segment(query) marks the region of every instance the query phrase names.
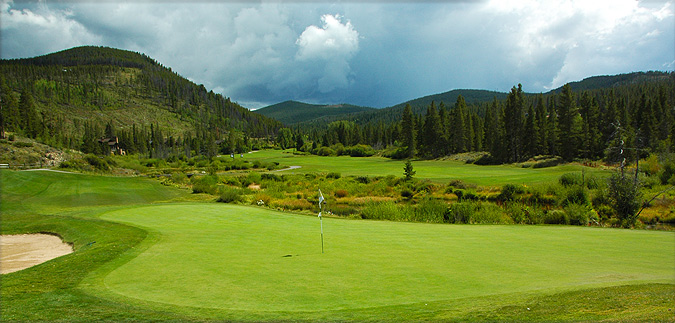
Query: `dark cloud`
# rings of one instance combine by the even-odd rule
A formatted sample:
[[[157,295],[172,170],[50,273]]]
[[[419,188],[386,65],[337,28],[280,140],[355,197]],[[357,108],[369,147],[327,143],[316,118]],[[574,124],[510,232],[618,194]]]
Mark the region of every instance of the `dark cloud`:
[[[389,106],[412,98],[459,88],[479,88],[504,91],[521,82],[527,91],[539,92],[592,75],[622,73],[638,70],[673,70],[675,53],[674,3],[661,1],[639,2],[631,0],[567,1],[496,1],[350,2],[334,4],[328,2],[250,3],[234,1],[181,2],[177,1],[120,2],[114,1],[0,2],[0,41],[2,58],[30,57],[81,45],[104,45],[146,53],[186,77],[249,107],[257,107],[290,99],[319,103],[345,102],[380,107]]]

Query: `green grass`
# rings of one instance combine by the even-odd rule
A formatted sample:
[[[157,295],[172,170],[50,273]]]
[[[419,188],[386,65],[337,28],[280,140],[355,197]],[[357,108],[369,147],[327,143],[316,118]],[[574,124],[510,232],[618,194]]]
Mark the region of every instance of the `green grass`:
[[[165,187],[147,179],[103,177],[42,172],[1,172],[1,233],[55,232],[74,245],[76,252],[28,269],[1,276],[2,321],[49,320],[87,321],[100,320],[197,320],[404,321],[486,321],[673,320],[673,308],[675,264],[674,235],[662,232],[554,226],[500,226],[440,225],[333,219],[324,219],[326,254],[320,254],[319,223],[315,216],[294,215],[257,208],[208,203],[161,203],[168,200],[185,198],[185,192]],[[78,186],[80,190],[68,190],[67,186]]]
[[[489,186],[500,186],[506,184],[524,184],[531,185],[556,182],[562,174],[573,172],[581,172],[583,168],[588,175],[605,176],[602,170],[570,164],[538,169],[524,168],[513,165],[481,166],[450,160],[425,160],[412,162],[416,174],[415,178],[429,179],[436,182],[445,183],[457,179],[473,184]],[[334,157],[322,157],[311,155],[293,155],[290,150],[283,152],[279,150],[266,150],[245,155],[245,159],[278,162],[283,165],[301,166],[302,168],[280,172],[285,173],[338,172],[344,175],[367,176],[382,176],[393,175],[399,177],[403,176],[404,161],[394,160],[382,157],[363,157],[357,158],[345,156]]]

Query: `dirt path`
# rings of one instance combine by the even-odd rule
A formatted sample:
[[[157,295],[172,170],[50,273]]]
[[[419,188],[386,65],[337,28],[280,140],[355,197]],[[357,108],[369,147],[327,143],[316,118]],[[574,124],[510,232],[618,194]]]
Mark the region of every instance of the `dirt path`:
[[[45,234],[24,234],[22,235],[2,235],[0,238],[0,274],[5,274],[21,270],[73,252],[72,247],[64,242],[57,236]]]
[[[290,170],[297,169],[301,168],[301,166],[290,166],[287,168],[277,170],[273,170],[270,172],[278,172]]]

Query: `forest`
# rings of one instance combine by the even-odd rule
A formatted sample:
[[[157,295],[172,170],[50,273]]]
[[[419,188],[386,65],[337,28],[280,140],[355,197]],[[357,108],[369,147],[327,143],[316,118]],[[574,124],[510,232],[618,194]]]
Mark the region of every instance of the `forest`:
[[[544,94],[527,94],[519,83],[506,94],[494,92],[491,101],[486,102],[486,91],[472,91],[469,102],[460,93],[454,102],[434,101],[427,105],[420,104],[420,99],[401,106],[347,115],[344,119],[334,116],[289,126],[244,108],[225,97],[188,80],[143,54],[102,47],[79,47],[41,57],[0,61],[0,124],[3,132],[32,138],[51,146],[102,155],[112,152],[102,139],[117,138],[120,148],[127,154],[139,154],[154,158],[186,158],[245,152],[266,147],[295,148],[300,152],[322,155],[370,156],[376,154],[398,159],[418,158],[432,159],[465,152],[485,152],[472,161],[479,164],[497,164],[556,158],[563,161],[582,160],[616,162],[630,162],[649,153],[675,151],[675,73],[643,72],[611,77],[597,77],[565,85],[561,89]],[[430,97],[446,99],[455,92],[449,92],[444,96]]]

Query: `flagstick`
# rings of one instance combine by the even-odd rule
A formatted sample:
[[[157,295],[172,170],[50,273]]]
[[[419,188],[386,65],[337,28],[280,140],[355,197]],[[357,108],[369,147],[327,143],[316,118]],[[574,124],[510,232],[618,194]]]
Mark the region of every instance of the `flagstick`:
[[[324,248],[323,235],[322,218],[323,217],[320,217],[321,229],[321,239],[322,255],[324,252]]]

